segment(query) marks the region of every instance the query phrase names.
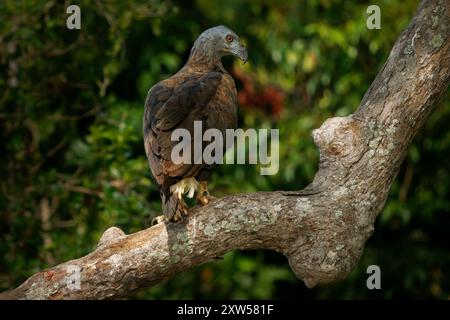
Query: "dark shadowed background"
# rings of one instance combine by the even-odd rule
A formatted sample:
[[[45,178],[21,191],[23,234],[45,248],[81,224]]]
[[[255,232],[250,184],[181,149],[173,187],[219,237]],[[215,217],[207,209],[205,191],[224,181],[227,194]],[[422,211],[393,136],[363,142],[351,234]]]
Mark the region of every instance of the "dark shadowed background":
[[[216,196],[239,192],[302,189],[312,180],[318,163],[318,153],[309,134],[330,116],[348,115],[356,109],[363,95],[386,59],[396,39],[413,16],[419,1],[353,1],[321,0],[299,1],[174,1],[76,1],[81,9],[81,30],[67,30],[66,23],[68,1],[25,1],[5,0],[0,5],[0,291],[16,286],[38,270],[87,254],[94,249],[103,231],[114,224],[129,234],[150,225],[152,218],[160,214],[160,200],[145,157],[141,127],[144,101],[148,90],[154,83],[175,73],[186,62],[192,42],[204,29],[224,23],[241,36],[249,50],[249,62],[245,64],[225,57],[225,66],[235,77],[239,93],[239,128],[280,128],[280,170],[276,176],[261,176],[258,165],[223,165],[212,178],[211,191]],[[157,299],[196,298],[290,298],[294,299],[361,298],[450,298],[450,253],[448,232],[450,225],[450,129],[450,97],[448,93],[412,145],[358,266],[347,279],[334,285],[309,289],[293,275],[283,255],[267,251],[230,252],[219,260],[189,270],[170,280],[136,294],[133,298]],[[366,289],[366,268],[373,264],[380,265],[382,290]],[[366,9],[370,3],[381,7],[381,30],[367,30]]]

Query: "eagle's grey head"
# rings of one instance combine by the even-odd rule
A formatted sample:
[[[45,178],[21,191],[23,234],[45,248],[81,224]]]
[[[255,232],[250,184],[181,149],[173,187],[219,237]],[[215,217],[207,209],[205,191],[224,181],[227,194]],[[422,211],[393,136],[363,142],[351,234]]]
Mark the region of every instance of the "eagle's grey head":
[[[248,57],[247,49],[243,46],[240,39],[237,34],[227,27],[221,25],[206,30],[198,37],[193,46],[191,52],[191,57],[206,59],[208,61],[216,61],[227,55],[233,55],[245,62],[247,61]]]

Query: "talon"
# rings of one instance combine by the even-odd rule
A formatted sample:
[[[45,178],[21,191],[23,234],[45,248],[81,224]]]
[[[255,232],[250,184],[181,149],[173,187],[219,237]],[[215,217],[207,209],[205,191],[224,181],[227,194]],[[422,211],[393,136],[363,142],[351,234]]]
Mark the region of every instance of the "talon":
[[[197,199],[200,204],[205,205],[206,205],[211,202],[214,198],[215,197],[211,196],[207,189],[207,182],[205,181],[200,181],[199,184],[197,195]]]
[[[205,196],[202,196],[199,198],[199,202],[200,201],[202,205],[207,205],[209,203],[209,199],[208,197],[204,195]]]
[[[208,193],[208,195],[206,196],[202,196],[198,198],[199,201],[202,205],[206,205],[212,201],[213,200],[217,198],[213,196]]]
[[[152,219],[151,226],[153,226],[165,221],[165,217],[162,215],[160,216],[155,217]]]

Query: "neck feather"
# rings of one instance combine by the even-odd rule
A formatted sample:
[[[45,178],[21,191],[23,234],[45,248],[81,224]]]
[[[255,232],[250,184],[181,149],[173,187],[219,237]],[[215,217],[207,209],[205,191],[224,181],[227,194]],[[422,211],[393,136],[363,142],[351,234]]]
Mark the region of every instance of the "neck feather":
[[[188,60],[187,65],[191,65],[204,66],[210,69],[218,69],[222,71],[225,71],[224,67],[223,67],[220,55],[212,52],[205,47],[197,44],[192,48],[190,56]]]

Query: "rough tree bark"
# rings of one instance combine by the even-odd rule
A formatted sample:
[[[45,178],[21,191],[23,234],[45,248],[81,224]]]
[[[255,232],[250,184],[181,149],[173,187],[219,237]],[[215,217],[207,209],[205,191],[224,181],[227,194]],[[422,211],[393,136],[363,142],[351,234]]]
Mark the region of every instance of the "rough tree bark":
[[[366,93],[356,113],[348,116],[331,118],[312,134],[320,153],[319,169],[313,181],[305,190],[296,192],[265,192],[231,195],[214,201],[205,207],[193,209],[184,221],[177,223],[160,223],[148,229],[129,235],[114,227],[105,232],[96,250],[84,257],[64,263],[33,275],[18,288],[0,294],[2,299],[97,299],[126,297],[138,289],[153,285],[178,273],[235,249],[269,249],[284,253],[293,271],[309,287],[326,284],[346,277],[361,257],[365,242],[373,233],[375,219],[384,206],[390,186],[397,173],[412,140],[448,87],[450,76],[450,2],[446,0],[439,1],[425,0],[420,5],[412,21],[396,42],[386,63]],[[71,284],[73,265],[80,269],[80,289]]]

